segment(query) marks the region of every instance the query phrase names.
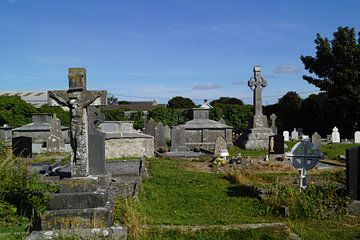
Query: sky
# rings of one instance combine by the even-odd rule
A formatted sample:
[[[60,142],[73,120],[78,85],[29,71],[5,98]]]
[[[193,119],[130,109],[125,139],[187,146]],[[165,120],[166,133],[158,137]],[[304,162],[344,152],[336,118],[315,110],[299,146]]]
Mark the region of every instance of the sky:
[[[201,103],[205,99],[212,100],[223,96],[240,98],[246,103],[252,103],[252,92],[247,85],[247,81],[253,76],[253,65],[260,65],[263,77],[268,81],[268,86],[263,89],[263,104],[272,104],[289,91],[296,91],[303,98],[320,91],[301,78],[308,73],[300,60],[301,55],[315,55],[314,39],[317,32],[330,39],[339,26],[348,26],[360,31],[360,0],[337,1],[333,0],[275,0],[271,1],[265,0],[250,1],[238,0],[86,0],[0,0],[0,44],[1,48],[0,67],[0,91],[26,91],[59,90],[68,88],[67,69],[71,67],[85,67],[87,71],[87,88],[95,90],[105,90],[120,100],[137,101],[155,100],[160,103],[165,103],[174,96],[190,97],[195,103]]]

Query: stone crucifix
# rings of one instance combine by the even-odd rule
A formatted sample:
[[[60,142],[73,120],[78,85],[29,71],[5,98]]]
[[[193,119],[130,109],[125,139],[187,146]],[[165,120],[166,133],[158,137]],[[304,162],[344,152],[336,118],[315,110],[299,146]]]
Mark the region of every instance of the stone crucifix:
[[[254,93],[253,98],[254,115],[261,115],[263,114],[262,109],[262,88],[267,86],[267,82],[261,75],[261,69],[259,65],[255,65],[253,70],[254,74],[254,78],[253,76],[248,82],[248,85]]]
[[[71,175],[75,177],[83,177],[89,175],[89,158],[88,135],[88,122],[87,118],[88,113],[87,109],[89,105],[93,104],[96,100],[100,99],[100,106],[106,96],[106,91],[86,91],[86,68],[69,68],[69,72],[68,76],[69,80],[69,89],[66,91],[48,91],[49,99],[49,105],[57,105],[69,107],[70,119],[71,123],[70,128],[71,136],[70,134],[71,149],[72,147],[71,156]]]

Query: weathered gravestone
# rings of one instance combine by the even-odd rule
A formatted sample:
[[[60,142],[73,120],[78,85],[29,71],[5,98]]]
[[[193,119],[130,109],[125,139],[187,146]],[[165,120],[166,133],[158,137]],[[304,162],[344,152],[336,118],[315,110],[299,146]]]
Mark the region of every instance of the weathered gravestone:
[[[18,157],[27,158],[31,158],[32,156],[32,138],[30,137],[21,136],[19,137],[12,138],[12,147],[13,155]]]
[[[3,140],[5,144],[5,146],[6,146],[10,147],[12,143],[12,127],[8,126],[10,125],[5,124],[1,127],[0,128],[0,140]]]
[[[262,106],[262,89],[267,86],[267,82],[261,75],[261,70],[259,65],[255,65],[253,70],[254,76],[248,81],[248,85],[253,92],[253,108],[254,116],[252,121],[250,125],[249,133],[244,138],[243,142],[246,149],[267,149],[268,145],[268,137],[272,134],[272,130],[268,127],[268,123],[267,116],[263,115]]]
[[[55,100],[58,105],[69,107],[70,113],[70,139],[72,151],[71,152],[71,176],[84,177],[89,175],[89,146],[88,107],[98,99],[102,100],[96,104],[106,104],[106,91],[86,91],[86,72],[85,68],[69,68],[69,90],[65,91],[48,91],[50,101],[49,105],[56,105],[51,99]]]
[[[165,150],[166,149],[165,132],[165,128],[162,122],[159,122],[155,124],[155,129],[154,144],[154,148],[157,149]]]
[[[331,135],[331,142],[334,143],[340,143],[340,135],[339,131],[337,127],[334,127]]]
[[[291,139],[296,141],[299,140],[299,134],[297,130],[296,129],[295,127],[294,129],[291,133]]]
[[[355,131],[354,136],[354,143],[360,143],[360,131]]]
[[[277,117],[275,114],[271,114],[270,117],[271,121],[271,125],[270,127],[272,130],[274,135],[277,135],[278,131],[277,133],[276,121]]]
[[[321,136],[316,132],[314,132],[311,138],[311,142],[319,147],[320,147],[321,143]]]
[[[289,131],[283,131],[284,142],[285,141],[289,141],[290,140],[290,136]]]
[[[176,126],[172,128],[171,135],[171,151],[174,152],[181,152],[188,151],[188,149],[185,143],[186,141],[186,133],[184,128],[180,126]]]
[[[220,136],[216,138],[215,142],[214,157],[221,157],[221,153],[226,150],[227,150],[227,143],[225,139],[223,138],[225,137]]]
[[[59,119],[54,116],[50,121],[50,135],[47,137],[46,142],[47,151],[50,152],[59,152],[64,151],[65,146],[61,128],[61,123]]]
[[[281,135],[273,135],[269,137],[269,142],[268,153],[271,154],[284,154],[284,137]]]
[[[144,129],[144,133],[152,136],[155,137],[155,133],[156,123],[151,117],[149,120],[145,120]]]

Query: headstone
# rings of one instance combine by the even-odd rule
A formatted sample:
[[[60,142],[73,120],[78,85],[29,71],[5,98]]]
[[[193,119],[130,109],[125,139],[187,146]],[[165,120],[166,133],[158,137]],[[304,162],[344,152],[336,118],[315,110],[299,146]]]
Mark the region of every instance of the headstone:
[[[162,122],[159,122],[155,124],[155,129],[154,144],[154,148],[157,149],[164,149],[166,148],[165,133],[165,128]]]
[[[289,141],[290,139],[289,135],[289,131],[283,131],[284,142],[285,141]]]
[[[346,173],[347,189],[351,199],[356,200],[360,200],[360,147],[358,146],[346,150]]]
[[[291,139],[296,141],[299,140],[299,135],[295,127],[294,129],[291,133]]]
[[[27,158],[31,158],[32,156],[32,138],[30,137],[21,136],[19,137],[12,138],[12,147],[13,155],[18,157]]]
[[[337,127],[334,127],[331,135],[331,142],[334,143],[340,143],[340,134]]]
[[[155,137],[155,133],[156,123],[151,117],[150,119],[145,121],[144,129],[144,133],[152,136]]]
[[[317,145],[319,148],[321,144],[321,137],[317,132],[313,132],[315,133],[313,134],[311,139],[313,144]]]
[[[171,151],[174,152],[183,152],[188,150],[185,143],[186,139],[186,135],[185,128],[184,128],[180,126],[176,126],[172,128],[171,135],[172,135],[171,142]]]
[[[284,154],[284,137],[281,135],[274,135],[269,137],[269,142],[268,153],[271,154]]]
[[[50,119],[50,134],[48,138],[47,136],[46,143],[47,151],[50,152],[59,152],[64,151],[65,146],[61,128],[61,123],[59,119],[55,117],[54,115],[52,119]]]
[[[88,134],[89,138],[88,142],[89,150],[89,175],[98,175],[105,174],[105,140],[106,134],[98,130],[99,125],[106,119],[99,109],[94,106],[88,106]]]
[[[3,140],[5,142],[5,146],[9,146],[10,147],[12,143],[12,127],[8,126],[10,125],[5,124],[1,127],[0,128],[0,140]]]
[[[360,131],[356,131],[354,134],[354,143],[360,143]]]
[[[171,130],[169,126],[167,124],[164,128],[165,137],[165,141],[170,141],[171,139]]]
[[[95,103],[97,99],[99,104],[106,104],[106,91],[86,91],[86,72],[85,68],[69,68],[69,90],[65,91],[49,91],[49,104],[53,106],[54,101],[59,105],[68,107],[70,114],[70,139],[72,151],[71,152],[71,175],[78,177],[85,177],[89,175],[89,153],[88,110],[88,106]]]
[[[221,153],[223,150],[227,150],[227,143],[225,139],[221,136],[220,136],[216,138],[215,142],[214,157],[221,157]]]
[[[273,130],[273,134],[276,135],[277,135],[277,131],[276,122],[277,116],[275,114],[271,114],[270,116],[271,122],[271,126],[269,127]]]

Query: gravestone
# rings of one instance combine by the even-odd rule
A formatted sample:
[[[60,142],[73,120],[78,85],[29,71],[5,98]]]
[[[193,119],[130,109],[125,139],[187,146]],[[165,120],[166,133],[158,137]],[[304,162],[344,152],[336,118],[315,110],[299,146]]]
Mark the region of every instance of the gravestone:
[[[284,142],[285,141],[289,141],[290,139],[289,135],[289,131],[283,131]]]
[[[155,126],[154,147],[156,149],[164,149],[166,148],[165,133],[165,128],[162,122],[159,122],[155,124]]]
[[[49,105],[59,105],[68,107],[70,112],[70,139],[72,151],[71,152],[71,175],[78,177],[85,177],[89,175],[89,164],[88,119],[88,106],[95,103],[96,99],[100,99],[97,104],[106,104],[106,91],[86,91],[86,72],[85,68],[69,68],[69,90],[65,91],[49,91]],[[105,94],[105,100],[103,99]]]
[[[295,127],[294,129],[291,133],[291,139],[296,141],[299,140],[299,134],[297,130],[296,129]]]
[[[156,123],[151,117],[149,120],[145,120],[144,131],[144,133],[152,136],[155,137],[155,133]]]
[[[360,143],[360,131],[356,131],[354,134],[354,143]]]
[[[3,140],[5,144],[5,146],[6,146],[10,147],[12,143],[12,127],[8,126],[10,125],[5,124],[1,127],[0,128],[0,140]]]
[[[164,128],[165,142],[166,140],[166,142],[171,140],[171,130],[169,126],[167,124]]]
[[[50,120],[50,135],[47,137],[46,142],[47,151],[50,152],[59,152],[64,151],[65,146],[61,128],[61,123],[59,119],[55,116],[51,119]]]
[[[269,137],[269,142],[268,153],[271,154],[284,154],[284,137],[281,135],[273,135]]]
[[[360,147],[358,146],[346,150],[346,174],[347,186],[347,190],[352,200],[360,200]]]
[[[227,143],[225,139],[221,136],[220,136],[216,138],[215,142],[214,157],[221,157],[221,154],[223,150],[227,150]]]
[[[315,131],[311,138],[312,141],[311,142],[319,147],[320,147],[321,143],[321,136],[316,132]]]
[[[340,134],[337,127],[335,126],[333,129],[331,136],[331,142],[334,143],[340,143]]]
[[[268,139],[271,134],[272,136],[272,129],[268,127],[268,123],[267,116],[263,115],[262,104],[262,89],[267,86],[267,82],[261,75],[261,70],[259,65],[255,65],[253,70],[254,76],[248,81],[248,85],[253,92],[253,108],[254,116],[249,128],[248,133],[243,138],[244,145],[246,149],[267,149],[268,145]]]
[[[188,151],[188,147],[187,149],[185,142],[186,142],[186,133],[184,128],[180,126],[176,126],[172,128],[171,135],[172,135],[171,140],[171,151],[174,152],[181,152]]]
[[[12,138],[12,147],[13,155],[18,157],[27,158],[31,158],[32,156],[32,138],[30,137],[21,136],[19,137]]]
[[[272,130],[274,135],[277,135],[278,131],[277,133],[276,121],[277,117],[275,114],[271,114],[270,117],[271,121],[271,125],[270,127]]]

